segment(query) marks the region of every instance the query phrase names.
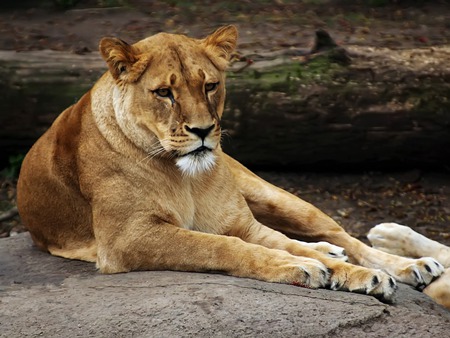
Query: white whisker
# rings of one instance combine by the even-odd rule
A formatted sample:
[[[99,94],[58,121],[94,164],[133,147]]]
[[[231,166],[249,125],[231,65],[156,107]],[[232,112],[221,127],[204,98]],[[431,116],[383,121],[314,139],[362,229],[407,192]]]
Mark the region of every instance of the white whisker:
[[[220,141],[221,145],[223,143],[225,139],[228,140],[230,140],[232,137],[229,131],[227,130],[222,130],[222,132],[220,136]]]
[[[137,163],[140,164],[145,161],[148,160],[150,160],[150,156],[152,156],[150,154],[146,156]]]
[[[154,148],[149,152],[148,152],[147,156],[138,162],[141,163],[144,161],[149,161],[154,158],[166,152],[166,150],[163,145],[168,143],[168,140],[162,139],[164,140],[156,140],[151,146],[150,144],[150,148]]]

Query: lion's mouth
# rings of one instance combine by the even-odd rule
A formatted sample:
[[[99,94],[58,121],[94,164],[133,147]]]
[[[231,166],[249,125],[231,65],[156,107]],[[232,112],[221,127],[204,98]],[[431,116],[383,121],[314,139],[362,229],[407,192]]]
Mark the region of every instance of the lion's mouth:
[[[182,157],[187,156],[196,155],[200,155],[207,152],[212,151],[212,149],[207,147],[203,145],[190,152],[182,155]]]

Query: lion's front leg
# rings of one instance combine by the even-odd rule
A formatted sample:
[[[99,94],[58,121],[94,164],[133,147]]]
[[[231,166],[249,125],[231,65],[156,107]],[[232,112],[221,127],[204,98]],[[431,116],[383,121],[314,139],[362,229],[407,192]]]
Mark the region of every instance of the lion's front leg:
[[[166,222],[163,216],[152,216],[135,214],[116,223],[110,211],[96,212],[99,217],[100,223],[94,224],[94,230],[97,243],[97,266],[102,273],[117,273],[135,270],[171,270],[199,272],[210,271],[218,271],[234,276],[251,278],[269,282],[274,282],[292,284],[301,284],[313,288],[323,287],[328,283],[329,275],[325,266],[316,260],[294,256],[284,251],[271,249],[258,245],[248,243],[236,237],[211,234],[188,230]]]
[[[368,246],[350,235],[331,218],[312,205],[285,191],[274,186],[255,175],[239,163],[227,155],[226,160],[234,176],[239,188],[255,217],[262,223],[281,232],[295,235],[313,241],[325,241],[344,248],[351,261],[365,267],[383,270],[401,282],[416,286],[429,284],[432,280],[443,272],[442,267],[433,258],[410,259],[397,256],[379,251]]]
[[[267,227],[255,220],[252,224],[244,228],[235,228],[230,231],[230,235],[237,236],[248,242],[265,246],[269,248],[277,249],[286,251],[296,256],[312,258],[321,262],[330,270],[330,280],[327,287],[333,290],[341,290],[369,294],[387,302],[392,302],[397,287],[393,278],[380,270],[371,269],[359,266],[353,265],[339,259],[329,257],[328,255],[314,249],[310,246],[298,241],[290,239],[281,233]]]

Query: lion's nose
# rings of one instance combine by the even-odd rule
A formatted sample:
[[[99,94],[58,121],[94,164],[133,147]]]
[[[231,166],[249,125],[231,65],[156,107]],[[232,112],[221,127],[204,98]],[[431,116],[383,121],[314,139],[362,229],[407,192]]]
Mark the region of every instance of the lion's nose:
[[[187,132],[194,134],[198,136],[203,140],[207,137],[209,133],[213,130],[215,125],[214,124],[206,128],[195,128],[197,127],[191,128],[186,125],[185,128]]]

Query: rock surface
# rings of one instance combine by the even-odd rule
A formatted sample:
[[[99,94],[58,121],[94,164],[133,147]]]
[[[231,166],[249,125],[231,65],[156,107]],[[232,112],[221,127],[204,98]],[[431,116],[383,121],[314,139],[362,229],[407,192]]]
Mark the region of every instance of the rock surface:
[[[447,335],[450,324],[450,312],[437,305],[424,295],[401,284],[396,305],[386,305],[369,296],[324,290],[312,290],[285,285],[274,284],[213,274],[173,272],[137,272],[115,275],[99,275],[93,264],[54,257],[39,251],[33,246],[28,234],[23,234],[0,240],[0,337],[7,337],[120,337],[126,336],[191,337],[295,336],[376,337],[442,337]]]

